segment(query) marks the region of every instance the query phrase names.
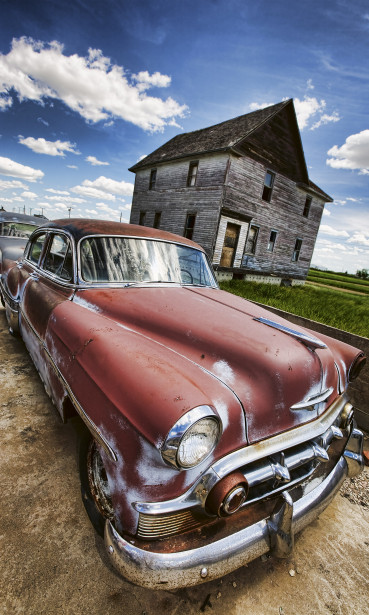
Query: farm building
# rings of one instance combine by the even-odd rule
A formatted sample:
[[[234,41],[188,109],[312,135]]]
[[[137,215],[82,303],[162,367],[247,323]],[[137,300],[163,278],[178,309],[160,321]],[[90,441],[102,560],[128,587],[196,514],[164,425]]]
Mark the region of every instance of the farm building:
[[[309,179],[292,98],[286,101],[201,130],[178,135],[130,168],[136,175],[130,222],[164,229],[192,239],[203,246],[213,263],[219,279],[239,278],[280,283],[303,283],[308,271],[325,203],[333,200]]]

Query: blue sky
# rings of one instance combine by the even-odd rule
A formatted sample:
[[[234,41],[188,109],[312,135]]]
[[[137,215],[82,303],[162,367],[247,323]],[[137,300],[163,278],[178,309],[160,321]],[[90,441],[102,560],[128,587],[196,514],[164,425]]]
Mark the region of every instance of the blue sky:
[[[44,214],[52,219],[71,216],[129,220],[134,177],[127,168],[178,133],[199,129],[293,97],[310,178],[335,199],[326,206],[312,264],[341,271],[369,268],[369,125],[368,117],[369,85],[369,4],[363,0],[312,0],[308,3],[261,0],[103,0],[74,0],[0,0],[0,203],[5,209]]]

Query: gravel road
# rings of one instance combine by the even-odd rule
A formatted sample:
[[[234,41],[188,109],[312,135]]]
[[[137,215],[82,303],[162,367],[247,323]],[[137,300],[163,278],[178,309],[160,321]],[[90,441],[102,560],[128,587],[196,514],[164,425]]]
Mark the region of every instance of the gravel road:
[[[76,433],[72,423],[63,426],[44,389],[21,341],[11,337],[7,332],[4,311],[0,309],[0,410],[1,438],[0,457],[2,482],[0,547],[0,613],[16,615],[122,615],[196,614],[233,615],[369,615],[369,518],[368,499],[369,467],[361,476],[346,484],[329,508],[297,538],[294,554],[287,561],[264,557],[219,580],[196,587],[177,591],[151,591],[136,587],[118,577],[107,561],[102,541],[94,532],[87,518],[81,501],[76,459]]]

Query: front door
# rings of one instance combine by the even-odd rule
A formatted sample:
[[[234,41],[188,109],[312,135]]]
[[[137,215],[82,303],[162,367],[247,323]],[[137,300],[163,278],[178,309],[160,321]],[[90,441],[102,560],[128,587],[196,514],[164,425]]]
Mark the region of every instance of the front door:
[[[231,223],[227,223],[224,241],[220,263],[220,266],[225,267],[232,267],[233,265],[235,254],[237,247],[240,230],[240,225],[235,224]]]

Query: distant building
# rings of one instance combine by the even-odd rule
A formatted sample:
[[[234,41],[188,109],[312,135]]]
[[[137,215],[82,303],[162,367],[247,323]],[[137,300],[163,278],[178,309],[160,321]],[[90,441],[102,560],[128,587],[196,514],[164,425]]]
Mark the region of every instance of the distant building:
[[[325,203],[333,199],[309,180],[303,149],[293,103],[291,99],[286,101],[201,130],[178,135],[130,168],[136,175],[130,222],[164,229],[192,239],[202,245],[209,255],[220,279],[239,278],[271,281],[278,283],[303,283],[308,271]]]

